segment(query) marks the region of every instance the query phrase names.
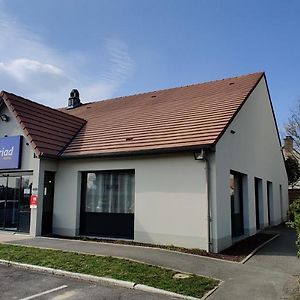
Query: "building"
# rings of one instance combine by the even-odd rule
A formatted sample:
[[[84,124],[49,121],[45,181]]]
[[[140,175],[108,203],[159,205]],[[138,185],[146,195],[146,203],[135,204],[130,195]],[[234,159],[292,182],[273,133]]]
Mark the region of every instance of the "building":
[[[287,136],[284,138],[284,142],[282,148],[285,159],[289,158],[289,157],[294,159],[295,160],[300,164],[300,153],[295,149],[294,145],[294,141],[292,137],[291,136]],[[299,198],[300,198],[300,180],[299,180],[293,184],[290,184],[289,187],[288,191],[289,197],[289,201],[290,203]]]
[[[294,146],[294,141],[292,137],[291,136],[287,136],[284,138],[284,142],[282,148],[283,154],[285,159],[289,158],[289,157],[295,160],[300,164],[300,154],[296,148]],[[289,186],[289,188],[294,189],[300,189],[300,183],[299,181],[294,184]]]
[[[264,73],[256,73],[238,77],[90,103],[81,103],[77,89],[72,91],[66,109],[54,109],[6,92],[1,93],[0,120],[0,202],[0,225],[2,229],[30,232],[32,236],[52,234],[67,236],[81,235],[128,239],[155,244],[169,244],[190,248],[200,248],[216,252],[228,247],[238,239],[255,233],[263,228],[281,223],[285,219],[288,206],[288,185],[277,127]]]

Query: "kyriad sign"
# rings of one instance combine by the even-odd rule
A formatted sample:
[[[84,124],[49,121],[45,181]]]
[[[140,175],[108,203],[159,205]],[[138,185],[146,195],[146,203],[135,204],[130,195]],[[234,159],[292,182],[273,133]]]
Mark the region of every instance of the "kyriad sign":
[[[21,166],[21,154],[22,136],[13,136],[9,137],[6,137],[0,138],[0,169],[19,169]]]

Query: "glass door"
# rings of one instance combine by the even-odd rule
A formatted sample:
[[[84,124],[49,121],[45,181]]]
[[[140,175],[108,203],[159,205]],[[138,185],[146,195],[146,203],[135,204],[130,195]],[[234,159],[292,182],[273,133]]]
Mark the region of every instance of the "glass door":
[[[17,230],[18,224],[19,203],[20,197],[20,193],[21,177],[8,177],[7,180],[7,195],[6,199],[5,216],[5,229],[13,230]]]
[[[23,176],[15,174],[12,175],[8,174],[0,176],[0,229],[27,232],[29,232],[30,218],[30,209],[29,205],[32,188],[32,176],[23,174]]]
[[[30,211],[31,213],[30,204],[30,199],[32,192],[32,176],[30,175],[23,175],[22,178],[21,188],[19,206],[19,214],[18,227],[18,231],[25,232],[29,232],[30,226]]]
[[[5,224],[5,216],[6,198],[6,191],[7,181],[7,177],[0,177],[0,229],[3,229]]]

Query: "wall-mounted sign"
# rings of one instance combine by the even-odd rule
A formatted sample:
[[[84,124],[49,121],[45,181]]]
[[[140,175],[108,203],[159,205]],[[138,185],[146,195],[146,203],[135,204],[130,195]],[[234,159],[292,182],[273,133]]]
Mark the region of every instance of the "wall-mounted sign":
[[[22,136],[13,136],[9,137],[6,137],[0,138],[0,169],[19,169],[21,166],[22,141]]]
[[[38,196],[36,195],[31,195],[30,200],[30,208],[37,208],[38,202]]]

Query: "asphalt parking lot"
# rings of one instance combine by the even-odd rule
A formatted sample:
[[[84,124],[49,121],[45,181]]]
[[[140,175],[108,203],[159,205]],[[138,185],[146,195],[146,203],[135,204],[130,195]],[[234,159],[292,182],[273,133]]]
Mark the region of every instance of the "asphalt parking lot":
[[[0,299],[17,299],[21,300],[40,299],[62,300],[67,299],[73,300],[78,299],[82,300],[95,299],[117,299],[124,300],[131,299],[135,300],[140,299],[147,299],[152,300],[156,299],[163,300],[177,299],[174,298],[147,293],[140,291],[117,287],[103,285],[49,274],[28,270],[0,265]]]

